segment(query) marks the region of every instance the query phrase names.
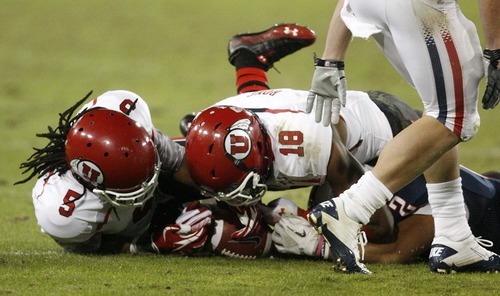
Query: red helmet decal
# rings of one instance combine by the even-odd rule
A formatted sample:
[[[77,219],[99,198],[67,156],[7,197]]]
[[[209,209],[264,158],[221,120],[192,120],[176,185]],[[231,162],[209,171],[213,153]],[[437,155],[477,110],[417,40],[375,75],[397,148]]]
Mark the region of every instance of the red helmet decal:
[[[248,156],[251,151],[252,141],[250,136],[247,131],[249,128],[251,123],[249,119],[241,119],[236,122],[231,126],[227,135],[224,142],[224,148],[225,152],[229,154],[236,159],[240,160],[244,159]]]
[[[90,161],[86,160],[76,159],[70,160],[71,169],[87,181],[94,185],[99,185],[104,184],[104,175],[99,167],[94,163]]]

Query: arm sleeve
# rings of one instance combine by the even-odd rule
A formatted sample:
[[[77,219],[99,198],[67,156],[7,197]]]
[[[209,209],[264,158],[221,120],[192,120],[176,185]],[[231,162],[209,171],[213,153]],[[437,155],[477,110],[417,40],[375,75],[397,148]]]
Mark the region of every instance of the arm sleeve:
[[[160,159],[162,163],[161,167],[162,171],[167,173],[174,174],[178,170],[181,165],[184,155],[184,147],[176,143],[170,138],[162,133],[160,130],[156,129],[155,134],[154,140],[159,154]]]

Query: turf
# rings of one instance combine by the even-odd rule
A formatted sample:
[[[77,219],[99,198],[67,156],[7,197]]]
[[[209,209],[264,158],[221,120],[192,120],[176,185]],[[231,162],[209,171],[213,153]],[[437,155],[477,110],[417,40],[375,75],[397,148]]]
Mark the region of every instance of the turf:
[[[331,262],[273,259],[245,261],[222,258],[193,258],[148,255],[84,256],[63,254],[58,246],[38,229],[31,202],[31,188],[35,181],[13,187],[22,176],[18,167],[32,152],[32,147],[45,144],[34,135],[46,131],[47,126],[57,124],[57,115],[93,89],[96,95],[110,89],[127,89],[136,92],[148,101],[155,125],[172,137],[180,136],[178,125],[182,115],[202,109],[215,101],[234,94],[234,71],[227,61],[227,41],[233,34],[262,30],[275,23],[292,22],[307,25],[317,32],[318,42],[277,63],[278,71],[269,71],[269,81],[273,87],[309,88],[312,75],[312,52],[321,54],[334,1],[247,1],[237,0],[199,1],[103,1],[95,0],[59,1],[3,0],[0,11],[0,109],[1,137],[0,157],[0,294],[17,295],[174,294],[200,295],[278,295],[303,294],[307,295],[348,294],[403,294],[466,295],[498,292],[499,275],[474,274],[444,275],[431,274],[424,263],[404,265],[370,265],[373,276],[332,274]],[[381,54],[372,41],[354,40],[346,60],[349,89],[362,90],[383,90],[406,98],[413,107],[420,108],[420,103],[414,90],[403,81]],[[461,145],[461,163],[479,172],[498,168],[500,152],[497,128],[500,124],[499,110],[481,111],[482,125],[478,134],[471,142]],[[478,23],[477,2],[461,0],[466,16]],[[271,195],[269,199],[280,195],[291,197],[303,206],[308,192],[302,190]]]

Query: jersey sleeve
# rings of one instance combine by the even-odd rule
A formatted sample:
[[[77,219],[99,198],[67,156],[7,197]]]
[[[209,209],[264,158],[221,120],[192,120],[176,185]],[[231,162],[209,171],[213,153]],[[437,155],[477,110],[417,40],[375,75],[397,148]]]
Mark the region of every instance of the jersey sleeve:
[[[156,130],[154,139],[159,155],[162,165],[161,164],[162,171],[169,173],[174,173],[178,170],[181,165],[184,155],[184,147],[178,144],[158,130]]]

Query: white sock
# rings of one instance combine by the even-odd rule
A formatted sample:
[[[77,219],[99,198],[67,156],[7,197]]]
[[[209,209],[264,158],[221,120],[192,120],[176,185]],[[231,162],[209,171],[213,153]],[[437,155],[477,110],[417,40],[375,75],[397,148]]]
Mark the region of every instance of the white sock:
[[[344,203],[344,209],[348,217],[361,223],[366,224],[369,222],[370,218],[374,212],[385,204],[387,200],[391,198],[394,195],[388,190],[386,186],[375,177],[371,171],[368,171],[359,179],[357,183],[353,185],[347,190],[342,193],[338,198],[342,199]]]
[[[454,180],[442,183],[427,184],[428,199],[431,206],[435,229],[435,237],[444,236],[455,241],[460,241],[466,238],[472,234],[467,221],[465,206],[461,182],[461,178],[459,178]]]

